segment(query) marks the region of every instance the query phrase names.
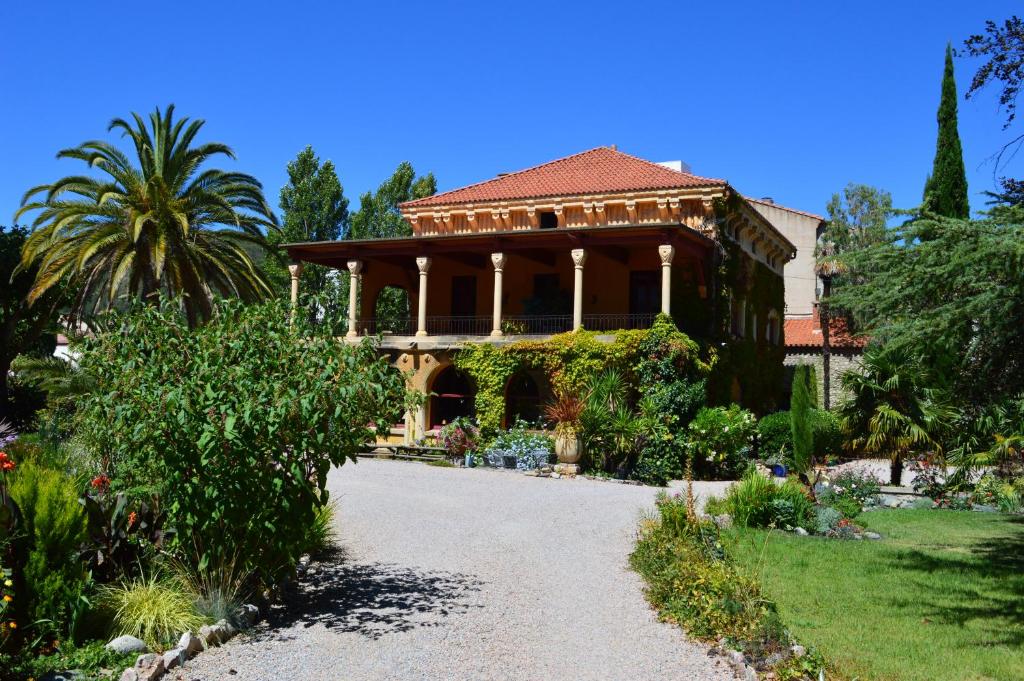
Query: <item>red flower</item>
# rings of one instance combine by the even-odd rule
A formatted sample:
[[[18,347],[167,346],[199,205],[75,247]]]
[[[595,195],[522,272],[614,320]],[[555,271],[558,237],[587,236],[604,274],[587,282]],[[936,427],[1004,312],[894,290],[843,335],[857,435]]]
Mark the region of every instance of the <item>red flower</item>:
[[[5,452],[0,452],[0,470],[6,472],[14,469],[16,464],[14,462]]]
[[[134,526],[136,519],[137,521],[137,516],[136,512],[133,511],[129,513],[128,520],[128,525],[129,529],[133,524]]]
[[[109,490],[110,480],[105,474],[101,474],[92,479],[90,485],[101,494],[105,493]]]

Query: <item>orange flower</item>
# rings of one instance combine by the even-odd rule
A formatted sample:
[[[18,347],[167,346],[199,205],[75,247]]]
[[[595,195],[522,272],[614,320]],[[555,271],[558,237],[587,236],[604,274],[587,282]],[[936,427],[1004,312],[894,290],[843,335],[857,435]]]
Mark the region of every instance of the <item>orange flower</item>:
[[[135,524],[136,519],[137,521],[137,516],[136,512],[133,511],[129,513],[128,520],[128,527],[130,527]]]

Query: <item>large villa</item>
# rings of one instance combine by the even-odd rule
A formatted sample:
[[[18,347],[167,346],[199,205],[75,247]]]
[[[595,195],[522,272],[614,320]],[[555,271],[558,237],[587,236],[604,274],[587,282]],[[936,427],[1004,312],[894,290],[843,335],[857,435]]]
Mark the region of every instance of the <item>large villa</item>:
[[[782,281],[788,264],[797,256],[797,240],[813,240],[820,218],[744,197],[724,180],[693,175],[681,162],[653,163],[607,147],[601,147],[400,205],[401,214],[411,227],[410,237],[289,244],[295,298],[303,261],[349,271],[352,281],[347,338],[351,343],[366,335],[382,334],[382,347],[399,369],[410,373],[412,386],[431,397],[418,418],[406,419],[419,432],[402,434],[409,439],[472,410],[473,386],[452,364],[452,356],[468,343],[507,343],[581,329],[609,335],[621,329],[647,328],[659,312],[670,315],[681,330],[760,370],[740,371],[738,359],[728,380],[729,398],[744,403],[748,394],[780,391],[784,352],[783,321],[789,296]],[[507,420],[532,413],[546,397],[543,376],[525,375],[513,378],[506,391]],[[383,299],[408,301],[405,310],[380,305]],[[800,314],[810,316],[812,302],[801,300]],[[771,380],[774,386],[753,386],[753,382]]]

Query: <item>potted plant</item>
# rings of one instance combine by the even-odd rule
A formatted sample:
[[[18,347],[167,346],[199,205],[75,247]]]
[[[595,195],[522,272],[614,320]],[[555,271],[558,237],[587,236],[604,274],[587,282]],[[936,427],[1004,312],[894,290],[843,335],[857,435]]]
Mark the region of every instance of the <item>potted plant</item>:
[[[545,414],[548,419],[555,422],[555,452],[560,464],[577,464],[582,454],[578,436],[580,425],[580,418],[585,407],[585,401],[576,395],[559,394],[555,400],[545,406]]]
[[[472,420],[466,417],[458,417],[450,423],[443,426],[440,432],[440,442],[448,450],[450,455],[455,458],[464,458],[465,466],[470,468],[475,464],[474,453],[479,444],[479,429]]]

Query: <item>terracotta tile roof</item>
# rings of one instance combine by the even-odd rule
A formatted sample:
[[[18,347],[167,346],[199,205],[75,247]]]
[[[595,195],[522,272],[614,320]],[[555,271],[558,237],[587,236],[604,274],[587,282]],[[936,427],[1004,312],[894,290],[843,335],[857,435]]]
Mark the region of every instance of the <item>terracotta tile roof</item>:
[[[745,196],[744,198],[749,202],[772,207],[819,220],[825,220],[823,216],[800,210],[781,205],[772,201]]]
[[[600,147],[515,172],[501,175],[496,178],[401,204],[402,208],[464,203],[649,190],[725,186],[725,180],[700,177],[689,173],[679,172],[652,162],[606,147]]]
[[[784,324],[785,347],[803,347],[820,348],[823,344],[822,333],[816,318],[804,318],[790,319],[786,318]],[[844,320],[840,318],[831,320],[830,346],[834,348],[863,348],[867,343],[867,338],[852,336]]]

